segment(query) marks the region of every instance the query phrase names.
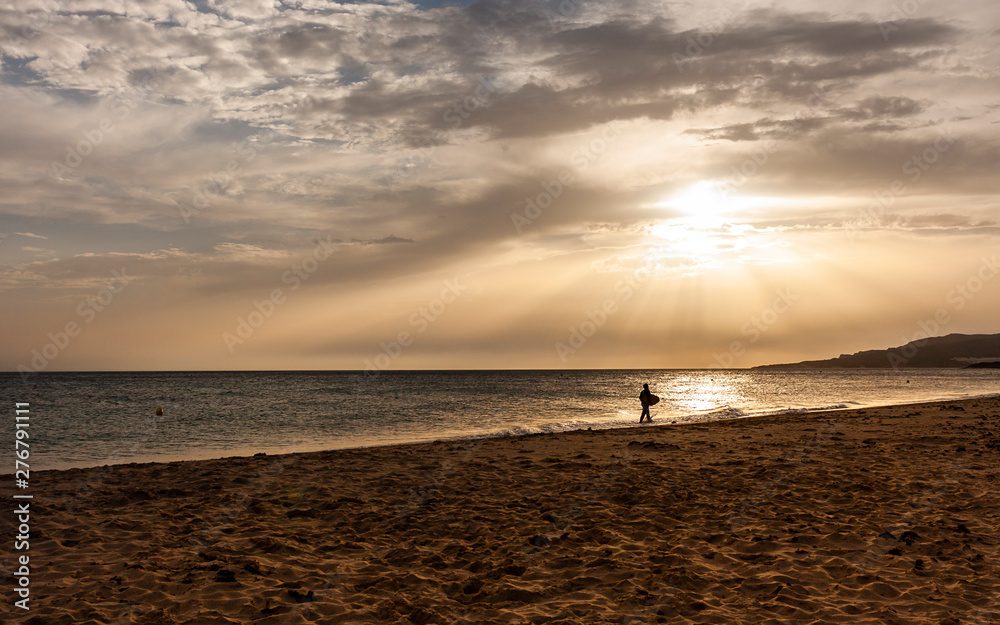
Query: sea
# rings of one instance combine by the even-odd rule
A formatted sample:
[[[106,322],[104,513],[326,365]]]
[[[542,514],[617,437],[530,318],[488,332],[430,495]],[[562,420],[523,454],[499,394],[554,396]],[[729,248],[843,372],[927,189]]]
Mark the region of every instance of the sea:
[[[518,436],[538,433],[637,426],[641,408],[638,397],[644,382],[662,400],[652,408],[653,423],[644,427],[696,422],[1000,395],[1000,371],[986,369],[842,370],[563,370],[322,372],[195,372],[41,373],[24,380],[19,374],[0,374],[0,387],[10,415],[0,430],[0,446],[14,450],[15,402],[26,403],[31,471],[141,462],[199,459],[377,446],[404,443]]]

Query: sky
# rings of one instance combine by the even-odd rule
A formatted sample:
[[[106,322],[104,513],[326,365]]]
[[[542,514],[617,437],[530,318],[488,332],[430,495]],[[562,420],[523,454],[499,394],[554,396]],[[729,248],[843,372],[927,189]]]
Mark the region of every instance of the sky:
[[[737,367],[820,358],[897,345],[931,334],[998,332],[1000,235],[1000,4],[990,0],[709,2],[542,0],[435,2],[12,0],[0,8],[0,243],[0,356],[4,370],[401,369]]]

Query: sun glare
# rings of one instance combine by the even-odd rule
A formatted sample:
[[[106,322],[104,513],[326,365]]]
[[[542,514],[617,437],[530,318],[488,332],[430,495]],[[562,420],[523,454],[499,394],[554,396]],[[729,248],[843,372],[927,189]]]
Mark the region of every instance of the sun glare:
[[[653,205],[660,208],[671,208],[683,214],[680,218],[688,223],[703,222],[714,225],[725,221],[727,215],[755,208],[777,205],[783,203],[780,198],[736,195],[723,184],[712,180],[708,180],[695,183],[679,191],[667,199]]]
[[[653,207],[671,209],[669,217],[650,227],[649,232],[659,240],[656,251],[661,256],[685,256],[697,266],[715,265],[723,255],[733,255],[736,259],[745,260],[744,251],[751,247],[767,247],[771,245],[762,240],[752,242],[753,237],[760,238],[760,233],[745,221],[750,217],[747,212],[755,208],[782,204],[781,200],[776,198],[735,195],[716,181],[707,180],[690,185],[657,204]]]
[[[702,181],[685,188],[667,200],[659,204],[659,206],[674,208],[690,216],[701,216],[705,217],[718,216],[726,212],[730,199],[725,191],[712,181]]]

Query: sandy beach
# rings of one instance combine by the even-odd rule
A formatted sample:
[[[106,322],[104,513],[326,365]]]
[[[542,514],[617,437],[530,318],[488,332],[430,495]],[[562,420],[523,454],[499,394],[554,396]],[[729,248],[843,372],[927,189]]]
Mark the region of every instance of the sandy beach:
[[[8,576],[5,613],[28,624],[413,623],[417,625],[467,623],[884,623],[983,624],[1000,622],[1000,399],[992,398],[696,424],[558,434],[315,453],[32,473],[30,611],[13,608],[13,585]],[[1,527],[7,571],[15,567],[13,515],[6,514]]]

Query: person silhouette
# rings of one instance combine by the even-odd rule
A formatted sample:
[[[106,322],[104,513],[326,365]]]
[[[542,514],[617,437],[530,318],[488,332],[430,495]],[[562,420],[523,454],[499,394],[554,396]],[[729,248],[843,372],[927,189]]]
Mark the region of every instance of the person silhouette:
[[[649,410],[649,403],[651,394],[647,383],[645,383],[639,397],[642,407],[642,412],[640,418],[640,423],[643,423],[643,419],[647,418],[651,423],[652,419]]]

